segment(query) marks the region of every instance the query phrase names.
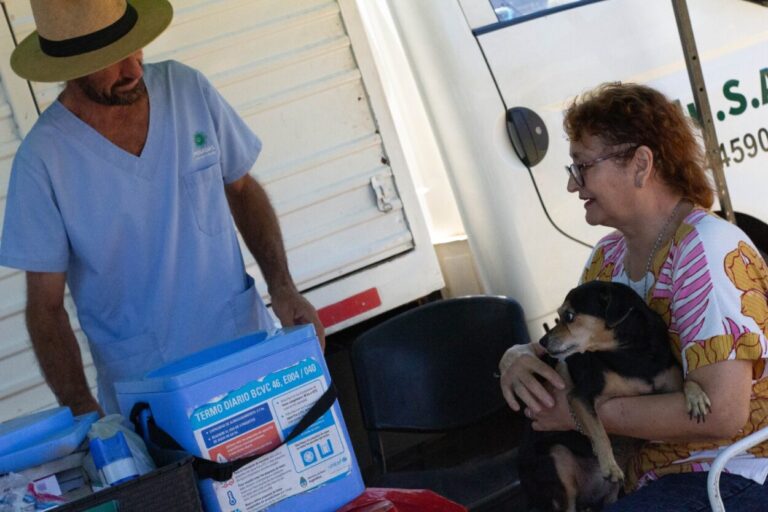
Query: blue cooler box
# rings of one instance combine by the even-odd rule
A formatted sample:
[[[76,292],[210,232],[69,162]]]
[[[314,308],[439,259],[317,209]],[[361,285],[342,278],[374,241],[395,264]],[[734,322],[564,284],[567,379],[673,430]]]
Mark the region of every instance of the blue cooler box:
[[[187,451],[203,458],[216,461],[235,460],[257,452],[264,452],[280,443],[329,386],[330,378],[313,325],[282,329],[273,335],[259,332],[199,352],[148,373],[140,380],[116,383],[120,411],[127,417],[136,402],[146,402],[157,425],[173,437]],[[206,511],[331,512],[352,500],[365,489],[338,402],[334,404],[322,417],[295,439],[235,472],[232,479],[226,482],[216,482],[210,479],[200,480],[201,495]]]

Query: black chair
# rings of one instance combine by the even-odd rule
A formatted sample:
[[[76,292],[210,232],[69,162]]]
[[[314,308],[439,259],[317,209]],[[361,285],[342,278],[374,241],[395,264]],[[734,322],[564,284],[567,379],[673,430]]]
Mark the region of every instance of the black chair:
[[[497,372],[498,364],[505,350],[514,344],[528,342],[529,338],[522,309],[517,302],[509,298],[494,296],[471,296],[428,303],[394,317],[365,332],[356,339],[352,348],[352,360],[364,425],[368,433],[375,474],[367,479],[367,484],[374,487],[415,488],[430,489],[475,511],[504,510],[524,510],[524,505],[515,505],[521,492],[517,475],[516,450],[511,443],[499,453],[487,453],[447,467],[432,467],[427,469],[394,471],[389,467],[380,432],[458,433],[452,445],[497,444],[498,439],[514,441],[515,431],[483,433],[482,424],[502,415],[522,423],[509,409],[501,394]],[[473,434],[472,427],[479,427],[480,434]]]

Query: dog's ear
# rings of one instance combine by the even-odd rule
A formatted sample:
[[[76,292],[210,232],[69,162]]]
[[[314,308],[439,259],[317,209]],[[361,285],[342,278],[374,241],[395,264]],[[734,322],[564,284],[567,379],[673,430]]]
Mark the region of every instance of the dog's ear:
[[[605,322],[607,327],[612,329],[625,320],[632,310],[632,306],[625,301],[621,299],[620,294],[617,294],[609,287],[603,290],[601,294],[601,302],[605,304]]]
[[[609,286],[603,286],[600,290],[599,297],[599,301],[598,303],[600,307],[607,315],[608,309],[611,304],[611,290]],[[606,315],[606,319],[608,318]]]

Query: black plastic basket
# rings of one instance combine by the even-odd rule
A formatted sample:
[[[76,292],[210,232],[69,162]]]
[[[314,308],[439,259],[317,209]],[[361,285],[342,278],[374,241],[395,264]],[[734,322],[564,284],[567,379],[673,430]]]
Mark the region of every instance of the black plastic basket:
[[[203,510],[198,493],[197,480],[193,469],[191,456],[157,469],[138,478],[100,491],[80,499],[54,508],[58,512],[84,512],[97,507],[114,502],[119,512],[164,512],[173,511],[194,512]]]

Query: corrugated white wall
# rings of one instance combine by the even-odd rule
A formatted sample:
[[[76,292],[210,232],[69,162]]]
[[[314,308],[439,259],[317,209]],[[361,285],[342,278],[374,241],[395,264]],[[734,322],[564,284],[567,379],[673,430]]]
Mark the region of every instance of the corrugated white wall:
[[[264,150],[252,173],[264,184],[278,213],[294,278],[302,291],[317,286],[412,249],[414,243],[369,98],[336,0],[174,0],[175,18],[169,29],[145,50],[146,61],[176,59],[203,71],[264,142]],[[24,292],[23,273],[0,267],[0,420],[55,404],[39,373],[23,322]],[[11,161],[21,133],[28,129],[32,102],[23,100],[25,84],[4,67],[2,76],[13,82],[14,109],[5,102],[0,105],[0,199],[4,201]],[[13,31],[18,41],[32,31],[33,23],[28,2],[15,0],[6,3]],[[35,99],[42,110],[53,102],[61,88],[58,84],[31,84]],[[82,346],[89,382],[94,383],[94,369],[72,305],[68,303],[74,328]],[[13,43],[0,41],[0,58],[6,63]],[[251,255],[244,251],[249,272],[262,281]],[[0,38],[10,39],[10,33],[0,32]],[[379,201],[372,184],[377,184]]]

